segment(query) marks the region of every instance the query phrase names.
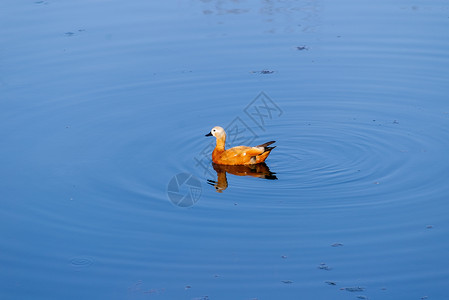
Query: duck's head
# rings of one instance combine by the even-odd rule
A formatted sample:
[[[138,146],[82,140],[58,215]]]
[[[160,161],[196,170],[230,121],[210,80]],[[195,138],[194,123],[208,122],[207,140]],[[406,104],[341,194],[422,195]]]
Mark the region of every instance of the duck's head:
[[[221,138],[225,136],[225,131],[222,127],[218,126],[215,126],[215,127],[211,129],[211,131],[207,134],[204,136],[213,136],[217,138]]]

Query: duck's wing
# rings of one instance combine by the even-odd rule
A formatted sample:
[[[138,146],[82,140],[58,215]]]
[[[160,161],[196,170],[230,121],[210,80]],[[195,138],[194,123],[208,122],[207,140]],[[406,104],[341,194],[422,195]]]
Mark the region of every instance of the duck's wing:
[[[233,165],[256,164],[264,161],[272,149],[274,147],[255,147],[237,146],[224,151],[220,155],[214,162],[218,164]]]
[[[228,157],[251,157],[259,155],[266,151],[264,147],[255,147],[237,146],[226,150],[226,153]]]

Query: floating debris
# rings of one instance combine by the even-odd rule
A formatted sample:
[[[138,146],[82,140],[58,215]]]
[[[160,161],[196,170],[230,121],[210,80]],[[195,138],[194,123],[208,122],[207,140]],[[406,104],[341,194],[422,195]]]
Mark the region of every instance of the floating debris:
[[[286,255],[282,255],[281,258],[286,259],[288,257]]]
[[[340,247],[344,245],[341,243],[335,243],[330,246],[335,247]]]
[[[368,297],[363,295],[358,295],[357,298],[360,299],[368,299]]]
[[[324,263],[320,263],[320,266],[319,264],[318,269],[330,271],[331,269],[329,266]]]
[[[305,46],[297,46],[296,49],[300,51],[307,50],[309,50],[309,48]]]
[[[358,287],[349,287],[341,288],[341,290],[345,290],[349,292],[361,292],[365,290],[365,288],[364,287],[360,287],[356,286]]]
[[[285,284],[291,284],[294,282],[290,280],[283,280],[280,282],[283,282]]]
[[[196,297],[191,300],[207,300],[211,299],[207,296],[203,296],[201,297]]]
[[[186,291],[187,289],[191,289],[191,286],[190,285],[186,285],[185,287]]]
[[[264,74],[264,75],[268,74],[272,74],[276,72],[272,70],[268,70],[264,69],[265,70],[257,71],[253,71],[250,73],[256,74],[254,73],[260,74]]]
[[[66,37],[67,36],[71,36],[70,37],[75,35],[75,32],[68,31],[70,32],[65,32]],[[82,28],[80,29],[78,29],[77,32],[85,32],[86,30]]]
[[[428,225],[427,224],[426,229],[432,229],[433,227],[433,225]]]
[[[326,281],[325,283],[332,286],[336,286],[338,284],[336,282],[332,281]]]
[[[395,121],[394,119],[393,124],[399,124],[399,123],[396,119]]]

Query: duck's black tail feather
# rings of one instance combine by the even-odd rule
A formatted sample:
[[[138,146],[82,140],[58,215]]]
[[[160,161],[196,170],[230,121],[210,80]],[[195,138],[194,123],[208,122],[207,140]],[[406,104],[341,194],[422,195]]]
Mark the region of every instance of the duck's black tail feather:
[[[263,144],[256,146],[257,147],[266,147],[276,142],[277,141],[271,141],[267,142]]]

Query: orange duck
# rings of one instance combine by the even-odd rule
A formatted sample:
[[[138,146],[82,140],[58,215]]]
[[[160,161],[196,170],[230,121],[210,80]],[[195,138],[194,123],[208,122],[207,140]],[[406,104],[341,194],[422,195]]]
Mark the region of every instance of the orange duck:
[[[216,139],[216,146],[212,154],[212,161],[217,164],[226,165],[245,165],[256,164],[264,162],[270,153],[275,147],[267,147],[272,144],[276,141],[272,141],[253,147],[243,146],[239,146],[231,148],[232,149],[225,150],[225,146],[226,134],[224,129],[220,126],[216,126],[205,136],[214,136]]]

